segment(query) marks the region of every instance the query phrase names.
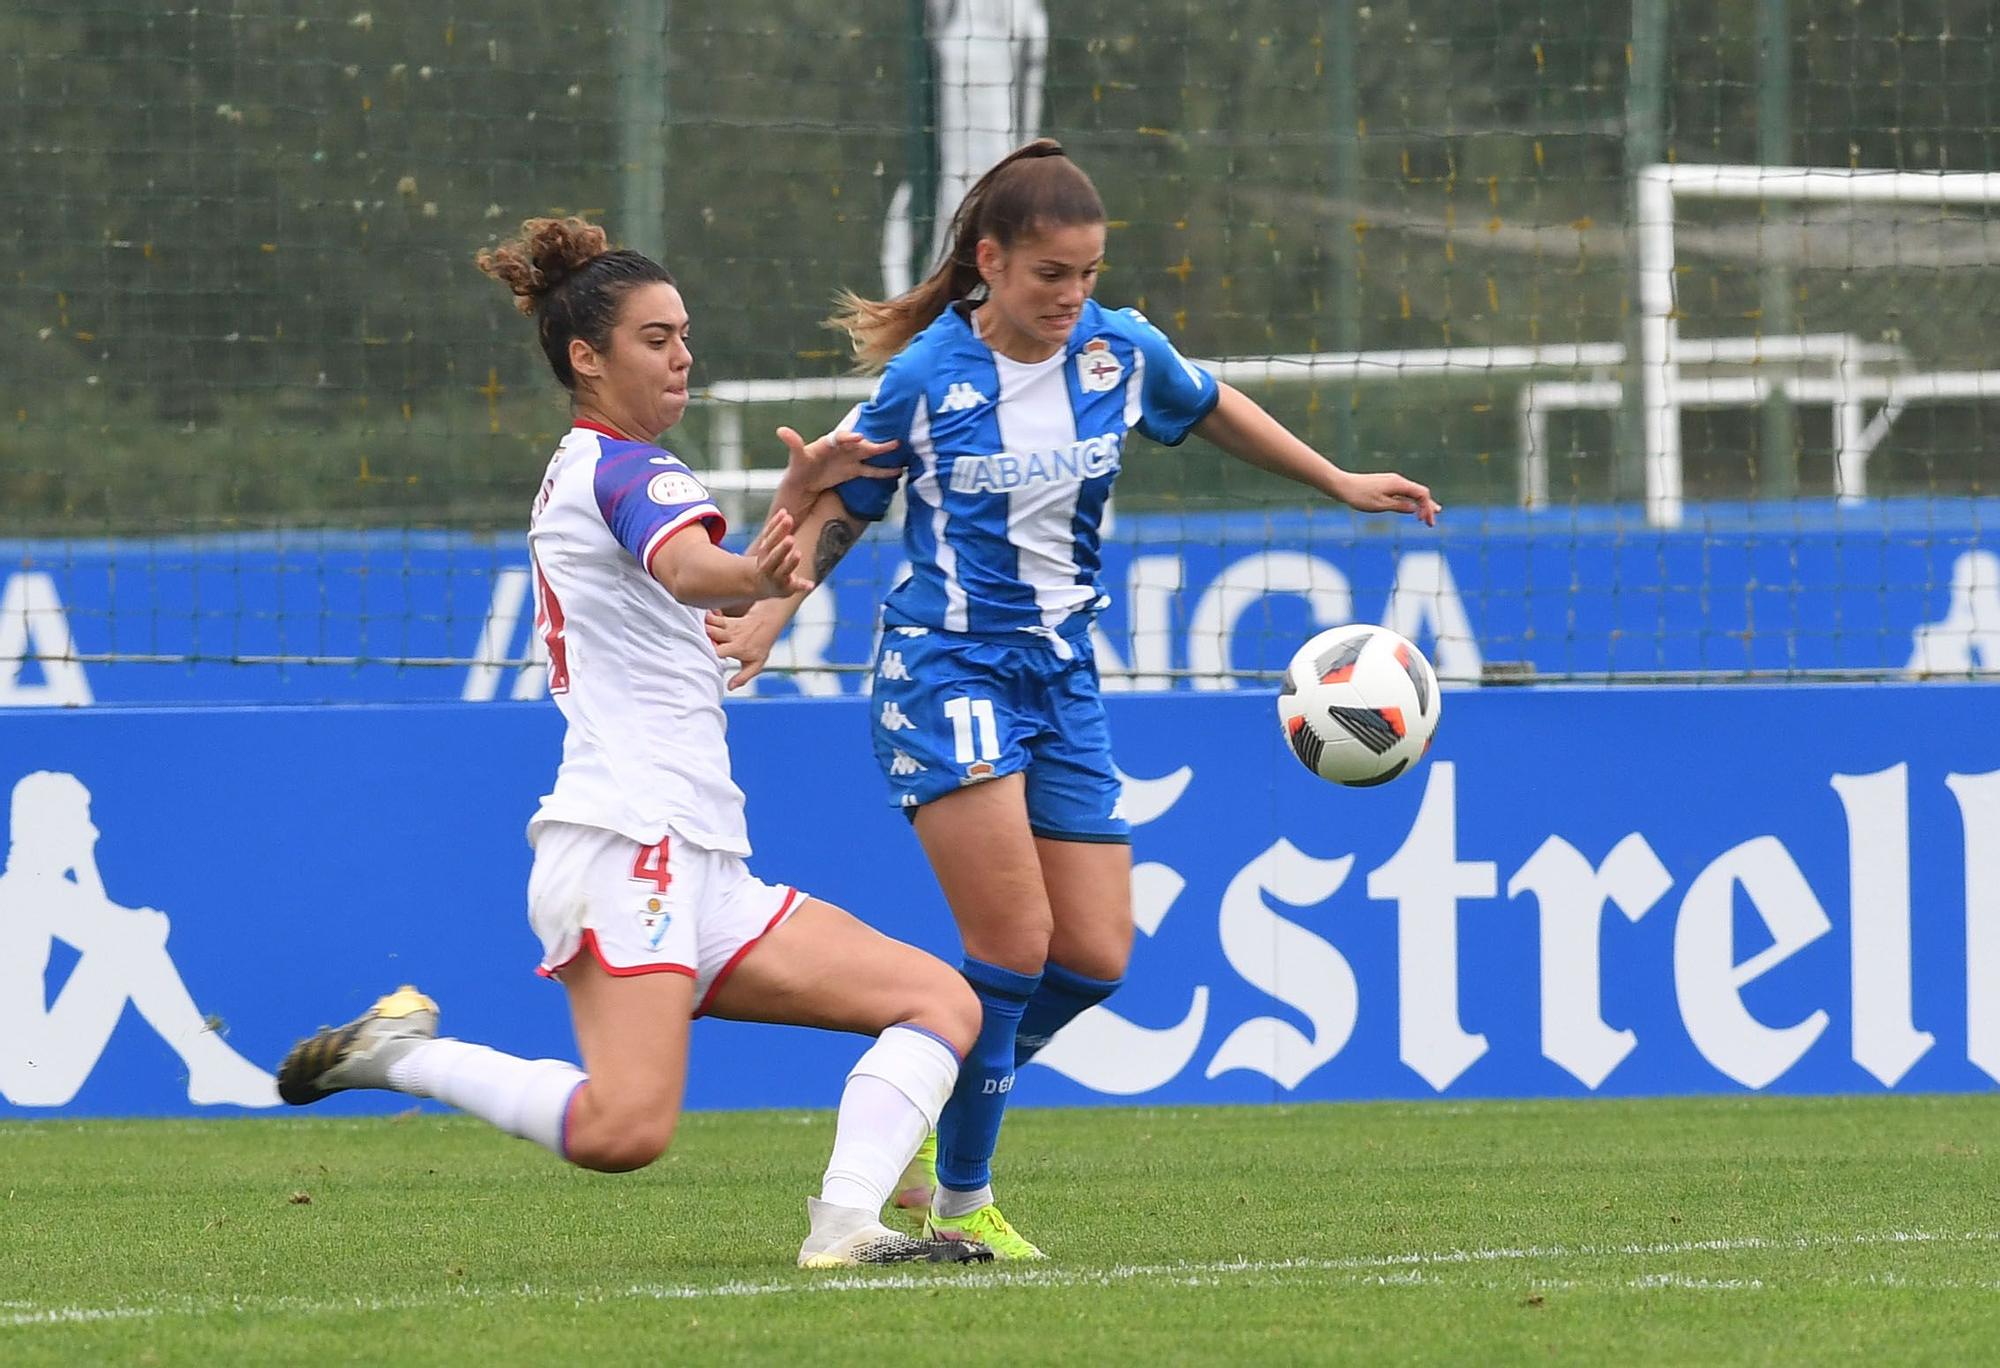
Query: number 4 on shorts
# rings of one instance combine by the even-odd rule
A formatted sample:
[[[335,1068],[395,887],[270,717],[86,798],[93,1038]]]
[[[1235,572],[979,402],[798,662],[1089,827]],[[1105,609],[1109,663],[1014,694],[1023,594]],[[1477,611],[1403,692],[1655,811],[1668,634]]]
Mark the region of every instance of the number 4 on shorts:
[[[668,868],[668,839],[664,839],[655,845],[641,848],[636,855],[631,874],[632,881],[651,882],[656,890],[661,893],[667,892],[672,881]]]

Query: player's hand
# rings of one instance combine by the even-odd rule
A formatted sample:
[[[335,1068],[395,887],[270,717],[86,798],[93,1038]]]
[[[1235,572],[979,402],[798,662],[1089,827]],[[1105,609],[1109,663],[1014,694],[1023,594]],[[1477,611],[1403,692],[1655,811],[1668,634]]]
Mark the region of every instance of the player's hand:
[[[832,431],[810,443],[805,443],[797,431],[787,426],[776,429],[776,434],[789,450],[787,475],[801,481],[808,494],[815,494],[855,478],[896,479],[903,473],[900,467],[867,464],[869,458],[894,450],[899,442],[876,443],[852,431]]]
[[[814,587],[814,582],[800,575],[801,555],[793,533],[793,521],[790,513],[781,509],[774,512],[745,554],[755,564],[757,577],[755,599],[785,598],[809,592]]]
[[[730,690],[738,689],[762,672],[785,622],[785,614],[776,610],[776,605],[765,601],[735,616],[711,611],[706,618],[707,633],[718,656],[738,661],[739,670],[726,684]]]
[[[1412,514],[1428,526],[1434,526],[1442,508],[1432,497],[1427,487],[1395,473],[1347,473],[1336,497],[1360,512],[1395,512]]]

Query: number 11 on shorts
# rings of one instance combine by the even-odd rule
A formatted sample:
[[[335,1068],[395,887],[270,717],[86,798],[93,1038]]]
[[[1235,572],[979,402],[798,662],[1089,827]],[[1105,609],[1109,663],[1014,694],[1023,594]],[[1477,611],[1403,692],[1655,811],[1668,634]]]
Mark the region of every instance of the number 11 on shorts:
[[[989,761],[997,760],[1000,754],[993,705],[990,699],[962,696],[946,701],[943,711],[953,726],[956,761],[963,764],[979,759]],[[975,723],[978,735],[978,755],[974,753]]]

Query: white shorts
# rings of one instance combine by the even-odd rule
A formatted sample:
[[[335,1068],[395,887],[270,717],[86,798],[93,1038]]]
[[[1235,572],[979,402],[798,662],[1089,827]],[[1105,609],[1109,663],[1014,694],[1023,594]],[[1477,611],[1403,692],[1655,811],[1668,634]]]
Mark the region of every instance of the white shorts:
[[[695,980],[696,1017],[706,1011],[717,989],[753,945],[790,916],[805,898],[796,888],[766,884],[753,876],[740,856],[711,851],[670,836],[655,846],[643,846],[617,833],[581,825],[551,822],[538,825],[528,894],[530,923],[544,946],[539,974],[554,978],[587,949],[607,973],[621,977],[661,972],[682,974]]]

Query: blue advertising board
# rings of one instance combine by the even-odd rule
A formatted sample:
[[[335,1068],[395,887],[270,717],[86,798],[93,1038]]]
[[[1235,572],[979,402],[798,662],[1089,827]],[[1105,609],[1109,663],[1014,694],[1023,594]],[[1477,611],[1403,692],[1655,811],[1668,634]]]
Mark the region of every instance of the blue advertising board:
[[[1274,672],[1318,626],[1377,621],[1419,641],[1447,680],[1476,680],[1490,662],[1520,662],[1555,677],[1832,672],[1957,675],[2000,670],[2000,500],[1693,505],[1682,528],[1650,528],[1636,509],[1450,510],[1434,532],[1403,521],[1296,512],[1127,516],[1105,538],[1102,581],[1111,601],[1098,620],[1098,655],[1109,689],[1228,689],[1245,673]],[[530,593],[524,537],[385,530],[127,541],[0,543],[0,707],[105,703],[491,701],[541,697]],[[862,690],[880,597],[903,573],[891,528],[864,541],[805,606],[776,658],[802,672],[755,681],[757,693],[827,695]]]
[[[1940,684],[1450,690],[1431,758],[1392,785],[1349,791],[1311,778],[1282,745],[1270,692],[1128,694],[1109,700],[1134,833],[1137,946],[1126,988],[1061,1034],[1018,1084],[1023,1104],[1988,1089],[2000,1075],[2000,688]],[[0,920],[0,1115],[173,1114],[270,1100],[267,1072],[294,1038],[408,980],[439,997],[447,1031],[526,1055],[573,1055],[562,990],[533,976],[537,947],[523,915],[530,854],[521,830],[559,755],[560,719],[548,704],[21,710],[0,717],[0,783],[12,797]],[[872,768],[863,699],[758,700],[731,705],[731,737],[763,878],[794,882],[944,956],[956,938],[913,836]],[[816,1032],[708,1021],[695,1030],[692,1107],[830,1105],[860,1042]],[[383,1110],[401,1098],[334,1098],[333,1110]]]

